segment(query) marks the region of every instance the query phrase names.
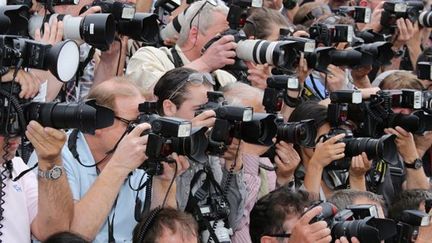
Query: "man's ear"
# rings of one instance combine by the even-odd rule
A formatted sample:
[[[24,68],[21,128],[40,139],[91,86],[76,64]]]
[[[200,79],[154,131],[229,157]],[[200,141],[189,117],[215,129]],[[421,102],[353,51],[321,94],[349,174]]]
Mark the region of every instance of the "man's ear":
[[[176,106],[171,100],[167,99],[163,101],[163,111],[166,117],[167,116],[171,117],[175,116],[176,112],[177,112],[177,108]]]
[[[189,31],[188,41],[190,41],[192,43],[196,43],[198,37],[199,31],[197,27],[196,26],[192,26],[190,30]]]
[[[260,240],[260,243],[273,243],[277,242],[275,237],[266,236],[262,236]]]

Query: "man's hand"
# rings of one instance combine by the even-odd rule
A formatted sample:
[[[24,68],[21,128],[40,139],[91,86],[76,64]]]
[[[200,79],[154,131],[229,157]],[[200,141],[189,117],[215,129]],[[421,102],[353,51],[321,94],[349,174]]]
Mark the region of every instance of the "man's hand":
[[[100,13],[102,11],[100,6],[94,6],[90,8],[80,15],[78,16],[83,17],[84,17],[91,14]]]
[[[20,98],[29,99],[34,97],[39,91],[39,90],[41,83],[37,78],[37,77],[30,72],[25,71],[21,69],[19,69],[15,81],[20,85],[21,89],[21,91],[19,95]],[[9,72],[2,76],[2,80],[5,81],[12,81],[13,77],[14,70],[10,70]]]
[[[363,30],[371,29],[374,31],[372,32],[379,33],[382,29],[382,27],[380,23],[382,14],[383,10],[384,12],[383,5],[385,1],[381,1],[372,12],[371,19],[370,23],[366,24]]]
[[[352,157],[351,163],[350,167],[349,172],[350,177],[360,178],[364,178],[365,174],[370,170],[372,163],[372,161],[368,159],[368,158],[365,152],[364,152],[360,155]]]
[[[46,127],[42,127],[38,122],[34,121],[30,121],[30,122],[25,133],[27,137],[34,147],[39,160],[39,167],[43,168],[44,167],[51,167],[51,165],[61,163],[61,151],[66,141],[66,134],[62,130],[58,130],[53,128]]]
[[[335,243],[349,243],[348,239],[345,237],[341,237],[340,239],[336,239]],[[360,241],[355,237],[351,237],[351,243],[360,243]]]
[[[341,159],[345,157],[344,150],[345,152],[345,143],[338,141],[345,137],[345,134],[339,134],[323,142],[321,141],[317,143],[314,153],[310,161],[312,165],[318,166],[322,169],[333,161],[336,160]]]
[[[293,144],[289,144],[283,141],[276,144],[276,154],[275,159],[276,169],[277,181],[279,185],[284,185],[289,182],[294,178],[294,173],[301,160],[299,155],[293,147]]]
[[[396,135],[396,137],[395,141],[398,151],[406,163],[414,163],[415,159],[419,158],[416,148],[413,135],[412,133],[406,131],[401,127],[397,126],[394,130],[393,128],[388,128],[384,130],[387,134],[392,134]]]
[[[261,65],[259,64],[255,64],[251,62],[245,62],[248,68],[248,74],[247,78],[251,83],[252,86],[263,90],[267,87],[267,80],[271,75],[271,69],[268,64]]]
[[[216,115],[214,110],[206,110],[197,116],[192,119],[191,122],[193,127],[202,127],[204,126],[209,128],[214,126],[215,121],[216,119]]]
[[[344,88],[346,82],[346,78],[345,71],[338,67],[331,64],[328,67],[329,74],[328,72],[327,77],[327,89],[332,92],[333,91],[340,90]],[[323,79],[325,78],[325,74],[321,73],[320,74]]]
[[[312,209],[304,214],[297,222],[294,226],[291,233],[290,242],[303,243],[328,243],[332,240],[331,236],[331,232],[327,225],[326,221],[319,221],[309,225],[309,223],[314,217],[320,214],[322,210],[322,206],[317,206]]]
[[[122,139],[112,157],[109,163],[113,163],[119,168],[123,169],[127,173],[128,173],[139,167],[147,158],[145,153],[146,149],[147,139],[148,141],[148,135],[142,136],[141,135],[143,132],[151,128],[150,124],[146,123],[142,123],[137,126],[128,134]]]
[[[396,22],[399,31],[396,38],[393,43],[393,47],[397,49],[399,49],[402,47],[414,36],[415,32],[414,26],[412,22],[408,19],[399,18]]]
[[[222,37],[211,45],[203,54],[199,59],[203,64],[207,67],[205,71],[212,72],[227,65],[231,65],[235,63],[236,52],[235,51],[237,45],[234,41],[234,36],[230,35],[227,35]]]
[[[370,81],[368,77],[369,72],[372,70],[372,66],[370,65],[364,65],[366,66],[362,66],[354,68],[351,71],[351,75],[353,79],[354,83],[357,87],[358,88],[371,88],[372,86]]]
[[[44,31],[43,36],[40,29],[41,28],[37,28],[35,32],[35,40],[43,43],[53,45],[61,41],[62,41],[63,37],[64,29],[63,22],[61,21],[57,21],[57,18],[55,18],[51,25],[48,23],[44,23]]]

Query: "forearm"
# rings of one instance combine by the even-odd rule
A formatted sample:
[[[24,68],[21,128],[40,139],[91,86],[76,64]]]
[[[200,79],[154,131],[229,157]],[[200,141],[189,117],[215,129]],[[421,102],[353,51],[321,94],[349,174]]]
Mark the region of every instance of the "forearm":
[[[372,85],[370,81],[368,76],[367,75],[363,77],[354,78],[353,76],[353,81],[355,86],[358,88],[366,89],[367,88],[372,88]]]
[[[407,190],[416,189],[423,189],[428,190],[430,186],[429,185],[429,180],[424,171],[423,168],[421,168],[416,170],[410,169],[406,169],[407,173],[406,182],[406,188]]]
[[[200,58],[199,58],[194,61],[183,66],[185,67],[193,69],[200,72],[211,72],[215,71],[211,69],[209,65],[208,65]]]
[[[49,180],[40,178],[38,181],[38,190],[39,194],[38,199],[38,213],[32,224],[35,224],[32,228],[33,233],[41,242],[51,235],[57,232],[69,231],[73,215],[73,201],[71,192],[64,169],[63,174],[58,180]],[[51,168],[43,168],[44,161],[39,161],[41,171],[42,170],[47,170]]]
[[[366,181],[365,176],[360,177],[350,176],[349,178],[350,188],[356,190],[362,191],[366,191]]]
[[[319,195],[320,193],[321,181],[323,170],[322,166],[312,164],[315,163],[311,160],[308,165],[306,169],[306,172],[304,181],[304,185],[307,191],[313,195]]]
[[[127,177],[128,172],[122,168],[118,168],[114,166],[109,162],[90,189],[82,199],[75,203],[75,208],[71,229],[74,232],[78,232],[87,239],[91,240],[95,238],[101,227],[107,218],[110,212],[122,185]]]
[[[408,45],[409,55],[410,60],[412,64],[412,67],[414,71],[416,70],[416,66],[417,60],[422,51],[420,47],[420,45]]]

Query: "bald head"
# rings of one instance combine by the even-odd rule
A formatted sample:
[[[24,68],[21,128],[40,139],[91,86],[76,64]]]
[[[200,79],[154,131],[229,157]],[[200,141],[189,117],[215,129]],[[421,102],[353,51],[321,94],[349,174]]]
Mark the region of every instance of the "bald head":
[[[264,112],[264,106],[262,105],[263,95],[263,91],[257,88],[251,86],[244,83],[239,82],[235,82],[227,85],[222,88],[223,93],[225,98],[230,105],[237,105],[250,106],[254,108],[254,112]]]

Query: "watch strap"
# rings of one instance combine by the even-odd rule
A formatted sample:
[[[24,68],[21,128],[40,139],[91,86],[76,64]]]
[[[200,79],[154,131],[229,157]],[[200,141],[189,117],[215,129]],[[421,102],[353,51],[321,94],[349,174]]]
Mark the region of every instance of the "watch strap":
[[[413,169],[418,169],[422,167],[422,161],[418,158],[412,163],[408,163],[404,161],[404,165],[406,168]]]
[[[54,167],[49,170],[45,171],[40,169],[38,169],[38,177],[50,180],[54,180],[58,179],[62,175],[64,167],[59,165],[54,165]],[[56,170],[60,170],[60,175],[57,177],[53,177],[53,172],[58,171]]]

